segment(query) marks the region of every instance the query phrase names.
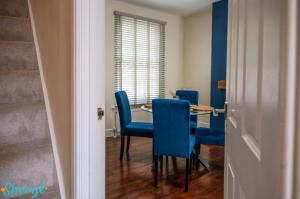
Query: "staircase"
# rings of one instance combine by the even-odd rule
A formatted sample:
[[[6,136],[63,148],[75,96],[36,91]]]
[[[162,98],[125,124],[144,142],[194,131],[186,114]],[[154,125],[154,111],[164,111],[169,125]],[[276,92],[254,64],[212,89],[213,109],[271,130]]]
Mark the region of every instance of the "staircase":
[[[45,182],[47,186],[47,192],[37,198],[60,198],[58,183],[46,112],[42,89],[41,79],[39,71],[29,16],[27,0],[0,0],[0,138],[0,189],[6,182],[12,182],[19,186],[38,186],[41,182]],[[31,193],[19,196],[12,196],[11,198],[32,198]],[[0,190],[0,198],[10,198],[5,196]]]

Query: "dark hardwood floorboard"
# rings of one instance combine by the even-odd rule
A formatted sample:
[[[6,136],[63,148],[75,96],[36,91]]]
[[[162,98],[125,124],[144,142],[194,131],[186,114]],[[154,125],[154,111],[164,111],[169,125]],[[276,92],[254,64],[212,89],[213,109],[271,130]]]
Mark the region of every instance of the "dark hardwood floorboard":
[[[175,166],[172,162],[170,156],[167,164],[165,158],[162,172],[159,168],[158,187],[154,188],[152,185],[153,181],[152,164],[152,139],[147,138],[131,137],[131,146],[128,154],[124,151],[123,161],[119,161],[120,139],[119,137],[117,138],[106,138],[106,198],[116,199],[117,198],[127,199],[136,198],[149,199],[155,198],[173,199],[180,198],[188,199],[192,198],[207,199],[223,199],[223,191],[224,151],[223,147],[220,147],[201,145],[201,154],[204,159],[207,160],[212,167],[212,171],[206,171],[201,165],[198,171],[193,170],[189,186],[189,193],[184,193],[185,161],[184,159],[177,158]]]

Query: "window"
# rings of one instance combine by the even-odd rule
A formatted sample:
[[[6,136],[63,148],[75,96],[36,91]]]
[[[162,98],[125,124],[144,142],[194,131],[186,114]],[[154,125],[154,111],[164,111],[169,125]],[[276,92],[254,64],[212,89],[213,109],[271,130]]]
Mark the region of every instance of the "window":
[[[114,59],[115,63],[115,90],[118,91],[122,90],[126,91],[131,105],[150,103],[155,98],[164,98],[164,81],[165,49],[165,23],[153,20],[118,12],[115,12],[115,55]]]

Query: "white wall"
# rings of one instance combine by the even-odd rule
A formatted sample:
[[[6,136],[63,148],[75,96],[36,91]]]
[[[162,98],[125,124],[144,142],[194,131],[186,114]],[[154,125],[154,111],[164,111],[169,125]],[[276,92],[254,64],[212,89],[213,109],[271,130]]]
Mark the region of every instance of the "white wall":
[[[71,186],[71,104],[70,106],[71,98],[71,50],[70,46],[71,42],[71,4],[70,0],[31,0],[31,6],[41,58],[41,65],[47,90],[49,103],[52,115],[53,125],[60,163],[57,163],[61,166],[62,172],[62,176],[60,176],[60,172],[58,171],[58,177],[63,179],[65,191],[65,198],[70,198]]]
[[[206,105],[210,105],[210,94],[211,72],[211,51],[212,29],[212,6],[210,6],[205,9],[197,13],[190,16],[184,18],[184,66],[183,64],[184,70],[184,88],[189,89],[198,90],[200,94],[199,103]],[[198,121],[201,125],[209,123],[209,115],[199,117]]]
[[[142,7],[135,6],[130,4],[113,0],[107,0],[106,17],[106,59],[107,63],[106,64],[106,129],[108,130],[114,128],[114,113],[111,108],[115,105],[114,90],[114,63],[113,59],[114,53],[114,16],[113,12],[116,10],[142,16],[161,20],[167,22],[166,29],[166,52],[165,57],[166,63],[165,70],[166,97],[171,97],[170,91],[175,92],[176,89],[181,89],[183,86],[183,26],[183,17],[168,14],[158,11]],[[137,110],[133,112],[133,120],[146,121],[151,120],[152,116],[150,113],[145,113]]]

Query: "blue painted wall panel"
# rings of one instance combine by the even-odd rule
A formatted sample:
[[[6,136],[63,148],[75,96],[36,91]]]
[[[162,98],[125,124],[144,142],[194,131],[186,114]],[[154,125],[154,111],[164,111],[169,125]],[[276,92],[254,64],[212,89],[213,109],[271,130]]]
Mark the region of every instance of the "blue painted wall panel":
[[[226,90],[221,90],[217,88],[217,84],[218,80],[226,80],[226,73],[227,51],[227,32],[228,10],[228,0],[223,0],[213,4],[212,19],[212,50],[211,83],[211,106],[218,108],[223,108],[225,100],[226,94]],[[210,125],[213,128],[224,128],[224,116],[223,114],[218,117],[211,116]]]

